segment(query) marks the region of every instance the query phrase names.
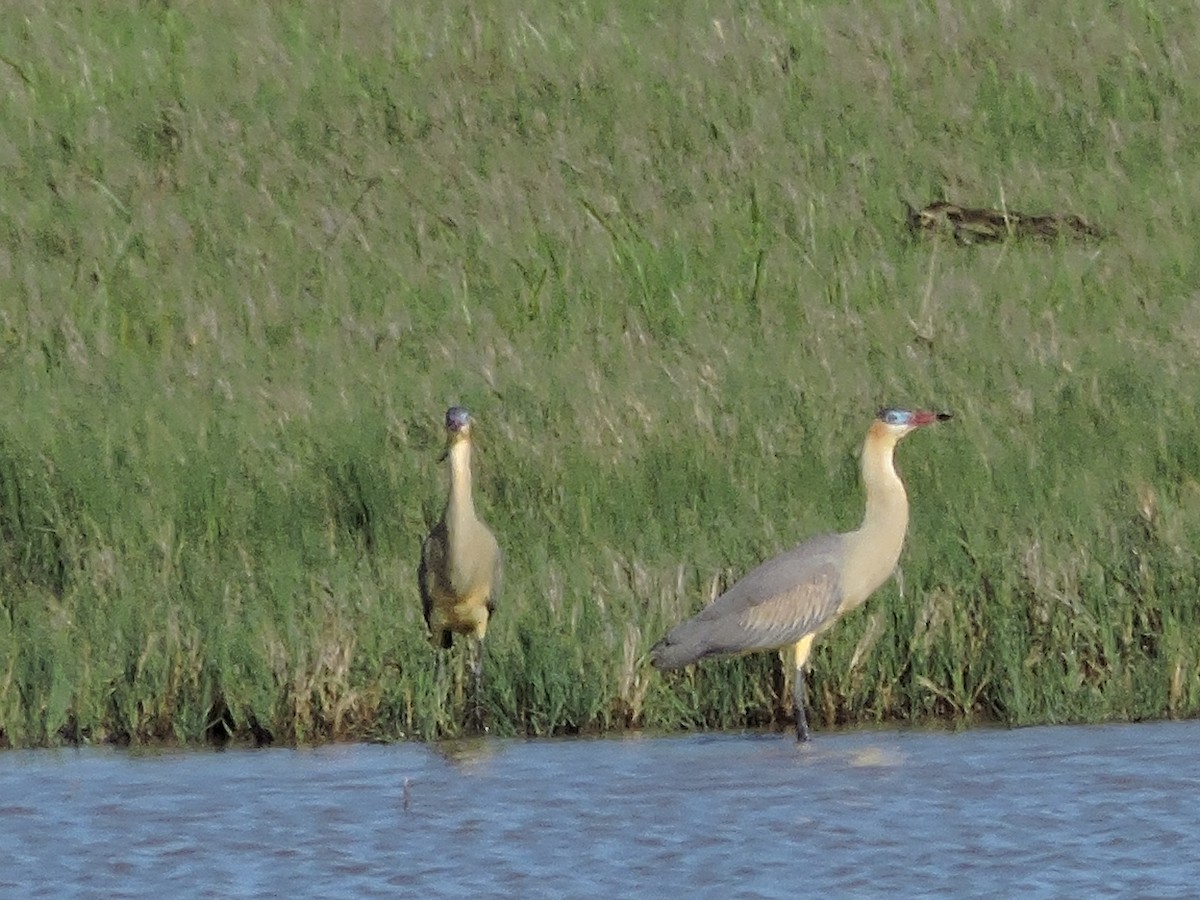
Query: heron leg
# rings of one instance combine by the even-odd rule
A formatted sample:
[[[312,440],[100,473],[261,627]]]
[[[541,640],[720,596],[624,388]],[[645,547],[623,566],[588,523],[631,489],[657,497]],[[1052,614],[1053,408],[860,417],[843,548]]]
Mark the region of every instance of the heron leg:
[[[442,709],[445,703],[447,690],[447,682],[446,651],[439,649],[435,649],[435,676],[434,689],[438,710]]]
[[[484,719],[484,713],[482,703],[483,646],[482,638],[476,637],[471,640],[472,647],[471,652],[472,696],[472,718],[476,730],[481,733],[486,733],[487,729]]]
[[[814,635],[807,635],[795,644],[794,651],[795,666],[794,670],[793,697],[796,737],[798,742],[807,742],[811,736],[807,720],[805,698],[805,669]]]

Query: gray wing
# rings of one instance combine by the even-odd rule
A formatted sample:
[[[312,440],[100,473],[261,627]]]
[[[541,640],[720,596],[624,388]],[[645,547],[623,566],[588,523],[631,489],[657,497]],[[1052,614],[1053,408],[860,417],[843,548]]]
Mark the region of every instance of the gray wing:
[[[439,522],[422,544],[421,557],[418,569],[418,583],[422,604],[422,610],[427,626],[430,625],[434,600],[433,595],[435,582],[444,565],[445,529],[444,523]]]
[[[700,613],[673,628],[652,650],[652,661],[658,668],[676,668],[705,658],[783,647],[817,631],[835,618],[841,599],[841,565],[844,554],[842,535],[829,534],[815,537],[753,569]]]

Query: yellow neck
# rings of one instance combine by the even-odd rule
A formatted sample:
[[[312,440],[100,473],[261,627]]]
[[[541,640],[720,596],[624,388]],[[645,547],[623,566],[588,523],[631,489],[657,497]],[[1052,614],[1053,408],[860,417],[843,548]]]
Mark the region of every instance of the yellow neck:
[[[464,526],[475,519],[475,513],[473,505],[470,460],[471,449],[469,440],[459,440],[452,445],[449,451],[450,479],[450,487],[445,516],[447,528],[452,531]]]
[[[863,521],[857,530],[846,535],[847,549],[843,574],[843,610],[860,604],[892,574],[898,561],[908,525],[908,503],[905,488],[894,467],[893,455],[897,438],[882,427],[873,425],[864,444],[862,456],[862,474],[866,495],[866,507]]]

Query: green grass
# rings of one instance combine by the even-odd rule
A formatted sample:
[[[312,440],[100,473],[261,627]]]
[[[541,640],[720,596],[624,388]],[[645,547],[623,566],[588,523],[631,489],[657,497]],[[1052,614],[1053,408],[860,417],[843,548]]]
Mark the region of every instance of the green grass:
[[[759,560],[820,529],[855,527],[862,510],[855,453],[871,414],[882,404],[954,408],[956,422],[909,438],[898,453],[914,509],[902,575],[818,644],[810,689],[816,727],[882,720],[1031,723],[1196,715],[1200,710],[1200,419],[1196,360],[1200,345],[1200,129],[1199,37],[1187,4],[869,4],[611,5],[404,3],[59,6],[20,0],[0,38],[0,741],[13,746],[86,741],[396,738],[459,733],[468,716],[460,654],[446,698],[438,697],[414,579],[420,541],[444,499],[439,426],[446,405],[464,403],[478,418],[477,501],[507,552],[504,594],[487,646],[486,702],[494,733],[544,734],[624,728],[732,727],[784,721],[789,707],[779,659],[768,653],[663,678],[643,662],[653,641]],[[966,247],[908,240],[902,207],[942,197],[964,204],[1079,213],[1114,232],[1105,242]]]

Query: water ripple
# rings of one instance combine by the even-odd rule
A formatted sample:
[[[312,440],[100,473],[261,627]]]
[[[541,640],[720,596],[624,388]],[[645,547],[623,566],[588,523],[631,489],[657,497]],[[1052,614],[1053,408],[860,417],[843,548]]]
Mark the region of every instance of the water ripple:
[[[342,746],[318,749],[154,754],[97,749],[0,753],[0,894],[36,897],[248,896],[449,896],[596,897],[640,895],[730,898],[973,896],[1194,897],[1200,878],[1200,778],[1193,763],[1200,722],[1143,725],[980,730],[957,734],[917,731],[820,734],[810,746],[798,746],[785,735],[752,734],[552,741],[463,741],[436,746]]]

